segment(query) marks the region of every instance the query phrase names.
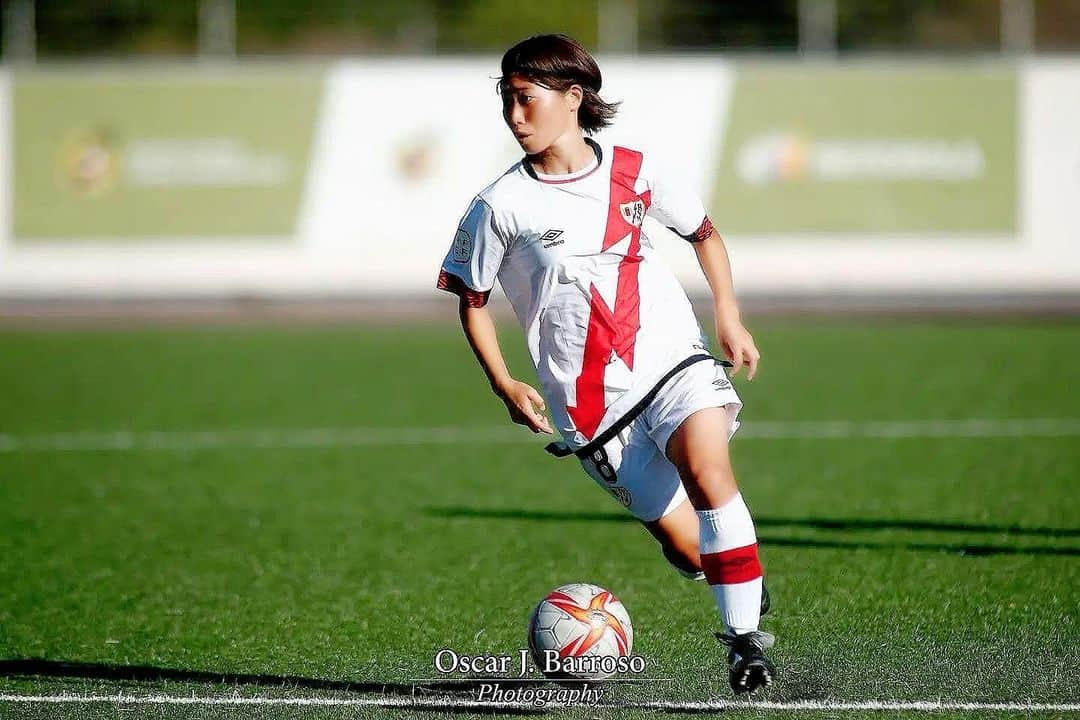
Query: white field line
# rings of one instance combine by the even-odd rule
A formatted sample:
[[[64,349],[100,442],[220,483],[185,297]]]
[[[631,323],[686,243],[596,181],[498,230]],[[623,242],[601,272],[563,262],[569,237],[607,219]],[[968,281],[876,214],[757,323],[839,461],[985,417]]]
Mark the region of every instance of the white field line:
[[[0,452],[131,450],[191,450],[238,447],[253,448],[321,448],[375,446],[481,444],[490,443],[535,443],[536,438],[525,430],[511,425],[407,427],[303,427],[299,429],[218,431],[76,432],[17,435],[0,433]],[[979,420],[821,421],[756,421],[744,423],[738,437],[745,439],[848,439],[852,438],[1071,437],[1080,436],[1080,418],[1050,418],[1046,419]]]
[[[240,447],[266,449],[281,448],[316,448],[477,443],[526,443],[532,438],[528,432],[512,427],[489,426],[468,428],[457,427],[397,428],[376,427],[237,430],[208,431],[82,432],[68,432],[20,435],[0,434],[0,452],[37,451],[116,451],[139,450],[192,450]]]
[[[317,428],[204,431],[88,432],[67,432],[36,434],[0,434],[0,453],[29,452],[165,450],[188,450],[233,448],[288,449],[375,446],[398,446],[537,442],[537,438],[521,427],[503,426],[389,428],[385,427]],[[993,438],[1080,437],[1080,418],[1053,418],[1049,419],[986,419],[887,421],[753,421],[744,422],[737,436],[741,439],[812,439]]]
[[[79,704],[225,706],[279,706],[425,708],[438,708],[452,710],[503,710],[537,708],[528,702],[485,702],[444,698],[394,697],[344,698],[230,697],[209,697],[154,695],[28,695],[0,694],[0,702],[27,704]],[[783,702],[718,700],[707,702],[635,702],[595,705],[601,707],[680,711],[725,710],[825,711],[941,712],[948,711],[986,712],[1080,712],[1080,703],[1049,703],[1027,702],[992,703],[933,701],[801,701]]]

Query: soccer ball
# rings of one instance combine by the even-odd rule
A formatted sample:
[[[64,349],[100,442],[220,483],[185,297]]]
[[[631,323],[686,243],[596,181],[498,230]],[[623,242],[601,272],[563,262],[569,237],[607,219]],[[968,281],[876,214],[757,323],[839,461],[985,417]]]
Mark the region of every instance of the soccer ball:
[[[610,592],[598,586],[584,583],[573,583],[556,588],[540,601],[531,614],[528,626],[529,645],[536,667],[547,677],[598,680],[632,668],[631,657],[633,630],[630,618],[623,604]]]

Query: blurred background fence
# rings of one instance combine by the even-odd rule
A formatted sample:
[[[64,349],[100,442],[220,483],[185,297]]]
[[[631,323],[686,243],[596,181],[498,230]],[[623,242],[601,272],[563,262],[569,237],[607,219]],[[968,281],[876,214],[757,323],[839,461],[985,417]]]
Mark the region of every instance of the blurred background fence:
[[[375,53],[430,53],[499,51],[527,34],[555,31],[568,32],[599,52],[630,51],[710,50],[929,53],[1020,51],[1058,52],[1080,49],[1080,4],[1075,0],[761,0],[750,2],[701,2],[697,0],[549,0],[532,4],[511,0],[406,0],[394,3],[365,0],[313,0],[302,3],[277,0],[7,0],[4,4],[4,53],[8,59],[110,57],[144,57],[300,55]]]
[[[1080,0],[784,0],[714,3],[662,0],[521,3],[508,0],[415,0],[411,2],[200,0],[5,0],[0,96],[0,298],[426,295],[457,219],[471,197],[519,157],[519,150],[503,127],[493,87],[501,49],[536,32],[565,31],[599,52],[607,97],[624,101],[619,120],[603,137],[646,147],[687,173],[730,243],[741,293],[764,295],[961,295],[977,300],[1034,295],[1077,298],[1080,280]],[[686,248],[672,237],[657,244],[694,292],[707,289]]]

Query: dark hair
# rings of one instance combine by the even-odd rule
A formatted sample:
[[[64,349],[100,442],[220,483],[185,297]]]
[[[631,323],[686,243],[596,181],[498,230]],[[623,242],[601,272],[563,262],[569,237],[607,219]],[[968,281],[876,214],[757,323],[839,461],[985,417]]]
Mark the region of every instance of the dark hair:
[[[599,93],[602,83],[601,72],[595,60],[579,42],[563,34],[535,35],[519,42],[505,52],[501,62],[502,75],[498,82],[498,89],[501,94],[507,90],[510,76],[519,75],[534,83],[550,89],[565,92],[575,83],[583,89],[583,96],[578,115],[579,126],[589,135],[603,128],[610,126],[617,112],[618,102],[608,103],[601,99]]]

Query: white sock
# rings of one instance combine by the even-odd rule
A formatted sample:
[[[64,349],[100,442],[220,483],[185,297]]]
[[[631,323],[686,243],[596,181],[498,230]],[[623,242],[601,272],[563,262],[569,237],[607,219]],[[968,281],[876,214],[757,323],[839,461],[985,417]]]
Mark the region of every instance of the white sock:
[[[731,633],[740,634],[756,630],[759,624],[762,581],[762,570],[758,559],[756,535],[751,516],[741,494],[737,495],[721,508],[698,511],[700,534],[699,540],[701,564],[720,610],[722,618]]]

